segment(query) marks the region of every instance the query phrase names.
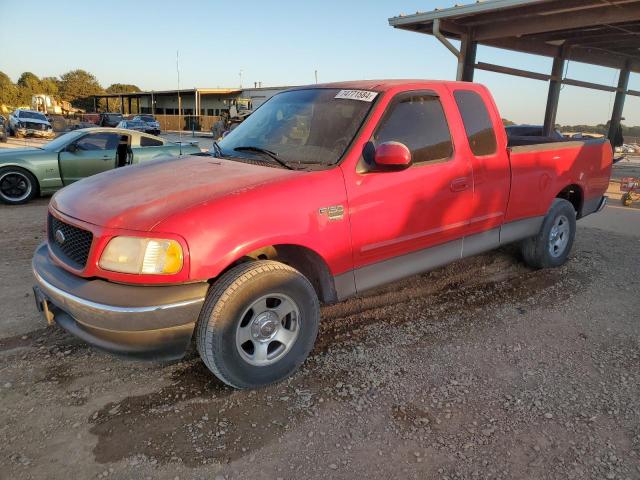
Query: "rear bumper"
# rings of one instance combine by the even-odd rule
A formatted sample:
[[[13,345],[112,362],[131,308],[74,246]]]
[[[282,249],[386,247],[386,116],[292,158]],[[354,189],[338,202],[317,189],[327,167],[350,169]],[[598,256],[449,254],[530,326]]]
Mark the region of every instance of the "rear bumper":
[[[208,287],[208,283],[184,284],[169,286],[139,286],[116,284],[98,279],[85,279],[75,276],[53,263],[49,256],[46,245],[42,244],[35,252],[32,263],[36,285],[34,289],[39,308],[46,307],[53,315],[53,320],[72,334],[97,347],[115,354],[145,359],[160,360],[170,360],[182,357],[189,345]]]

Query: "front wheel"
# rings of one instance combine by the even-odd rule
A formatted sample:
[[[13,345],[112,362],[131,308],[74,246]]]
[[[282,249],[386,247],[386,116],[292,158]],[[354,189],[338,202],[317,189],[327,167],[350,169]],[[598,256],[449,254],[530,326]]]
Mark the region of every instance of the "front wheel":
[[[9,204],[16,205],[26,203],[34,197],[37,193],[38,188],[36,179],[30,172],[16,167],[5,167],[0,169],[0,201]]]
[[[544,268],[562,266],[567,260],[575,237],[576,227],[576,212],[571,203],[563,199],[555,199],[543,222],[542,226],[538,234],[523,241],[521,247],[523,258],[527,265],[534,268]]]
[[[234,267],[224,274],[209,291],[196,328],[196,343],[199,354],[206,365],[221,381],[235,388],[256,388],[283,380],[293,373],[304,361],[314,345],[319,323],[319,301],[311,283],[298,271],[282,263],[271,261],[256,261]]]

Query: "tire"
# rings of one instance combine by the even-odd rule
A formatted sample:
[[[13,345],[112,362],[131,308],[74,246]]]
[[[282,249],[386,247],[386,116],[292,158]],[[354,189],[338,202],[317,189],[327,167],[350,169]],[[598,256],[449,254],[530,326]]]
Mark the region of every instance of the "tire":
[[[576,229],[576,212],[571,203],[563,199],[555,199],[543,222],[542,226],[538,234],[523,241],[521,245],[521,250],[525,264],[536,269],[562,266],[566,262],[574,241]]]
[[[210,289],[199,317],[196,329],[196,345],[201,358],[212,373],[226,384],[239,389],[259,388],[283,380],[292,374],[305,360],[313,347],[318,332],[319,318],[319,303],[315,290],[306,277],[292,267],[278,262],[262,260],[239,265],[226,272]]]
[[[4,167],[0,169],[0,202],[12,205],[24,204],[28,202],[38,194],[39,188],[36,178],[28,171],[18,167]]]

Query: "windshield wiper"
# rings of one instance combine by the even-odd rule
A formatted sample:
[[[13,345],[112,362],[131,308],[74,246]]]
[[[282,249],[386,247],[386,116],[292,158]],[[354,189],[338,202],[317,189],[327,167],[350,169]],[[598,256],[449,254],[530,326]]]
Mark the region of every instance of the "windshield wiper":
[[[215,156],[221,158],[223,158],[223,155],[222,150],[217,141],[214,140],[213,143],[213,148],[215,152]]]
[[[278,154],[274,152],[260,147],[254,146],[240,146],[233,149],[235,151],[246,151],[260,153],[265,155],[269,157],[283,167],[292,170],[294,168],[290,166],[282,160],[278,158]]]

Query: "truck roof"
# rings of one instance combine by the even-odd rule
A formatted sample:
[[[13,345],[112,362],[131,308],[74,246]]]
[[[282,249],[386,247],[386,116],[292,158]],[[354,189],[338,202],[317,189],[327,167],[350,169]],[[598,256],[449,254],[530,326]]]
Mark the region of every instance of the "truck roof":
[[[305,85],[292,88],[291,90],[314,88],[331,88],[350,89],[367,90],[383,92],[397,87],[406,86],[414,86],[427,88],[434,85],[468,85],[468,82],[462,82],[439,80],[415,79],[374,79],[370,80],[358,80]]]

